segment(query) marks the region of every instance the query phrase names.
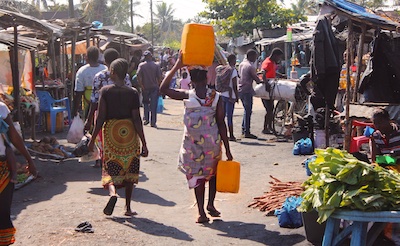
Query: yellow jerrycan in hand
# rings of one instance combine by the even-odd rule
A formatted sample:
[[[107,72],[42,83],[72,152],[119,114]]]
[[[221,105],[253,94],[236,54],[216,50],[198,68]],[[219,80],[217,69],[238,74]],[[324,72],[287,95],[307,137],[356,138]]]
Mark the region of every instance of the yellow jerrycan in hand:
[[[217,174],[216,188],[218,192],[238,193],[240,184],[240,163],[236,161],[226,161],[220,160],[218,163],[217,170]]]

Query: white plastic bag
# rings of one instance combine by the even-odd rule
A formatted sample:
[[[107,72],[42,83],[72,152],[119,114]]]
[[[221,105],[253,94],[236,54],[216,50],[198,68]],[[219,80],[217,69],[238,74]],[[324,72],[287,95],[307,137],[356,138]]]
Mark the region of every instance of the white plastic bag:
[[[82,119],[81,119],[78,114],[77,116],[75,116],[72,123],[67,135],[67,139],[68,143],[72,143],[76,144],[79,143],[82,138],[84,134],[84,123]]]

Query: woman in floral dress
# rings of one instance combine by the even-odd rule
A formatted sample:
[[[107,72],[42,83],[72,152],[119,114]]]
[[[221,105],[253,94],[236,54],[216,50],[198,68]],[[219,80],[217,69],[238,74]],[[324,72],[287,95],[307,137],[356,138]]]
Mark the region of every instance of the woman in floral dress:
[[[196,223],[204,223],[209,221],[204,208],[205,184],[209,180],[209,196],[208,203],[206,208],[211,216],[218,217],[221,213],[215,208],[214,203],[216,192],[216,169],[218,162],[221,158],[221,145],[224,144],[228,160],[232,160],[232,155],[230,151],[226,125],[224,119],[224,109],[222,100],[220,100],[220,94],[213,90],[207,88],[207,70],[200,66],[190,67],[190,75],[194,89],[189,91],[169,88],[170,82],[174,73],[184,66],[180,54],[179,58],[169,74],[162,82],[160,88],[161,92],[173,99],[184,101],[185,110],[184,119],[184,135],[179,155],[179,170],[185,174],[187,179],[189,188],[194,189],[197,202],[199,215]]]

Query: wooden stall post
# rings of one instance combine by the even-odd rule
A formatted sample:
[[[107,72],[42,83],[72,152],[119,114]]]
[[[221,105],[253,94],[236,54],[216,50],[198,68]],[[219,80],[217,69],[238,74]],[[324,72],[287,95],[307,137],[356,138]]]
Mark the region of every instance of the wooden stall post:
[[[35,129],[36,121],[36,109],[37,108],[33,107],[31,109],[31,138],[32,140],[36,140],[36,133]],[[36,50],[31,50],[31,57],[32,69],[32,73],[33,91],[35,91],[36,90],[35,85],[36,84],[35,77],[36,72],[35,70]]]
[[[57,79],[57,70],[56,61],[55,46],[55,42],[54,37],[51,37],[50,50],[51,48],[51,62],[53,73],[53,78],[51,79]]]
[[[84,31],[86,31],[86,48],[90,47],[91,46],[90,41],[90,28],[88,28]]]
[[[351,57],[350,55],[353,49],[353,25],[351,18],[348,21],[348,28],[347,49],[347,54],[346,68],[347,72],[346,85],[346,95],[345,116],[345,134],[344,149],[348,151],[349,151],[350,147],[351,135],[351,130],[350,113],[349,115],[350,107],[350,102],[351,82],[350,75],[351,69]]]
[[[71,97],[70,99],[71,105],[74,105],[73,99],[74,97],[75,79],[76,68],[75,67],[75,54],[76,44],[77,34],[74,30],[73,32],[71,50],[71,86],[70,91],[71,91],[70,95]],[[72,116],[75,117],[75,115]]]
[[[12,81],[13,89],[14,107],[15,113],[14,117],[14,121],[19,121],[19,123],[21,118],[20,111],[20,81],[18,63],[19,65],[18,54],[18,35],[17,24],[14,24],[14,38],[13,43],[14,41],[14,45],[12,48],[12,56],[9,58],[13,58],[10,61],[12,69]]]
[[[362,31],[361,35],[360,35],[358,47],[357,56],[357,73],[356,77],[355,86],[353,94],[353,102],[358,102],[358,89],[360,82],[361,71],[362,63],[362,58],[364,49],[363,48],[365,40],[366,30],[366,26],[364,23],[361,27]]]

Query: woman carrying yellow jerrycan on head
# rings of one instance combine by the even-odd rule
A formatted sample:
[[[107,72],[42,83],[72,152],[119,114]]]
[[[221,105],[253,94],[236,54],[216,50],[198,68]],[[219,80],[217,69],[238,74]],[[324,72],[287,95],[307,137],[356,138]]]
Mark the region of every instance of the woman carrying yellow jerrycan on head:
[[[216,192],[216,173],[217,165],[221,158],[221,145],[224,144],[226,152],[227,159],[232,160],[227,133],[227,128],[224,119],[225,117],[223,103],[220,99],[220,95],[215,90],[207,89],[207,71],[202,66],[193,66],[189,68],[190,76],[195,89],[190,90],[170,89],[169,85],[174,73],[184,66],[182,59],[182,52],[179,57],[171,72],[162,82],[160,88],[161,93],[165,94],[173,99],[184,101],[185,110],[184,119],[184,136],[179,156],[179,170],[185,174],[188,182],[189,188],[194,188],[199,214],[196,223],[205,223],[209,221],[204,208],[205,184],[209,180],[209,199],[206,208],[211,216],[218,217],[221,213],[215,208],[214,203]]]

